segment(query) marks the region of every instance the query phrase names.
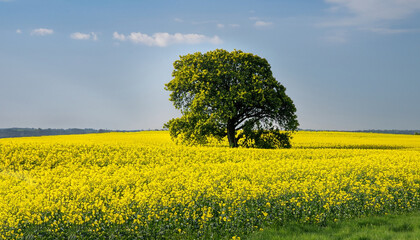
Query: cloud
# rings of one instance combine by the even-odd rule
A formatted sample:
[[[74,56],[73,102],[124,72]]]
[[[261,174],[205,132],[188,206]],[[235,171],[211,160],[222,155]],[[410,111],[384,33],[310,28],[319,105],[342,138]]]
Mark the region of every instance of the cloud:
[[[228,25],[224,24],[219,23],[219,24],[216,25],[217,27],[221,29],[227,27],[233,28],[237,28],[241,26],[238,24],[226,24]]]
[[[36,35],[41,36],[50,35],[54,33],[53,29],[41,28],[37,28],[39,29],[35,29],[31,31],[31,35]]]
[[[16,32],[17,34],[21,34],[23,32],[19,29],[17,29]]]
[[[272,22],[267,22],[259,20],[255,22],[254,25],[254,26],[259,27],[264,27],[272,25]]]
[[[401,29],[383,28],[369,28],[365,30],[377,33],[384,34],[394,34],[407,33],[420,32],[420,29]]]
[[[169,45],[176,44],[193,44],[206,43],[219,44],[223,41],[217,36],[212,37],[208,37],[204,35],[196,34],[185,34],[177,33],[173,34],[165,33],[156,33],[150,36],[151,35],[144,34],[140,32],[133,32],[128,35],[120,34],[117,32],[113,32],[113,38],[120,41],[124,41],[128,40],[134,43],[139,44],[143,44],[148,46],[152,46],[165,47]]]
[[[75,32],[70,35],[71,38],[77,40],[91,40],[95,41],[99,38],[97,38],[97,34],[93,32],[89,33],[85,33]]]
[[[185,21],[184,20],[180,18],[174,18],[174,21],[177,22],[181,23]]]
[[[119,32],[114,32],[113,34],[113,38],[120,41],[125,41],[126,39],[125,35],[121,34],[117,33]]]
[[[378,34],[399,34],[420,32],[420,29],[410,29],[403,27],[395,27],[404,22],[400,21],[406,19],[415,14],[420,13],[420,0],[323,0],[330,6],[325,10],[329,15],[329,19],[319,23],[315,26],[333,29],[337,32],[324,37],[325,41],[336,43],[343,43],[347,42],[347,34],[343,34],[339,30],[348,32],[351,30],[372,32]]]
[[[328,22],[322,23],[323,26],[357,26],[377,24],[406,18],[420,11],[420,0],[323,0],[327,3],[333,5],[327,10],[333,13],[344,13],[351,16],[345,17],[341,17]]]
[[[268,22],[260,20],[260,19],[261,18],[257,17],[253,16],[255,17],[249,17],[249,20],[254,21],[255,21],[254,26],[257,27],[265,27],[269,26],[273,24],[272,22]]]

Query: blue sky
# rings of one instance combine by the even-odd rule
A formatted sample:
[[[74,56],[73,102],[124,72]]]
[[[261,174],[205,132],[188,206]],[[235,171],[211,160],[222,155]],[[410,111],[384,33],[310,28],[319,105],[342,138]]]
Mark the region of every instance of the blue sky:
[[[286,92],[295,103],[301,128],[335,130],[380,129],[420,129],[420,0],[316,0],[310,1],[238,0],[230,1],[164,0],[125,1],[109,0],[0,0],[0,128],[15,127],[66,128],[145,129],[161,128],[166,121],[179,115],[168,99],[169,93],[164,90],[164,84],[171,80],[172,64],[180,55],[222,48],[228,50],[238,49],[265,57],[271,65],[275,78],[287,88]]]

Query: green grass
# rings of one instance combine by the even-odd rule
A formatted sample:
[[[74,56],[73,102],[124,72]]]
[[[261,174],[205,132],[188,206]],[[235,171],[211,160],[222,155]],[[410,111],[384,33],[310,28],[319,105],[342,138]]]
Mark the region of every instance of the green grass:
[[[240,239],[253,240],[321,240],[325,239],[340,240],[344,239],[355,240],[377,240],[420,239],[420,212],[416,212],[412,213],[399,215],[392,215],[368,217],[338,222],[334,223],[330,223],[323,227],[315,225],[303,224],[290,224],[266,229]]]

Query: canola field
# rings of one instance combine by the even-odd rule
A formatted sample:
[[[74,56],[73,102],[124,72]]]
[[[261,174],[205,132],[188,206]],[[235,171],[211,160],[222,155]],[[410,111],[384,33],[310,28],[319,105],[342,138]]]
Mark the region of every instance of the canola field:
[[[169,132],[116,133],[0,139],[0,238],[7,239],[165,239],[239,239],[254,231],[260,230],[269,225],[296,222],[319,224],[367,215],[414,211],[420,210],[420,136],[360,133],[330,132],[297,132],[294,136],[291,149],[264,150],[260,149],[229,149],[227,143],[205,147],[191,147],[176,145],[170,140]]]

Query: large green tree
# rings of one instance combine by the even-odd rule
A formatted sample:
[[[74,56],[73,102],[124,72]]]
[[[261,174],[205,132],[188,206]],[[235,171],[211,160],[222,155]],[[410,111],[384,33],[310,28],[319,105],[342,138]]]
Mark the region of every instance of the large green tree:
[[[220,139],[227,135],[230,147],[237,147],[239,139],[246,135],[237,133],[238,130],[253,131],[277,131],[282,130],[289,131],[295,131],[298,126],[295,104],[285,93],[285,87],[274,78],[269,64],[267,60],[256,55],[237,50],[230,52],[220,49],[203,53],[199,52],[182,56],[174,62],[173,79],[164,86],[166,90],[171,91],[170,98],[176,108],[181,111],[182,116],[171,120],[164,125],[170,130],[171,137],[190,144],[205,144],[210,136]],[[255,136],[254,133],[247,136]]]

